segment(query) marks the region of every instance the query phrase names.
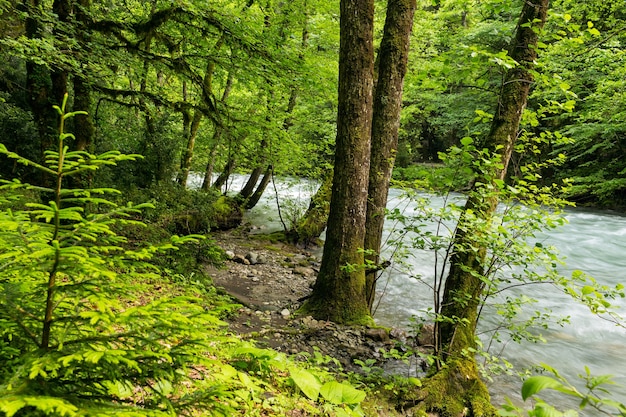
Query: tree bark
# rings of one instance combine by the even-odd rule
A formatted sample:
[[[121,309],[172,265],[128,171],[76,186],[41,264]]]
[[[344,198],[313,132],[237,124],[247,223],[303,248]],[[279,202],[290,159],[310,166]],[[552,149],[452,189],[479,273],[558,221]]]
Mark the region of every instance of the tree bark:
[[[367,209],[364,246],[366,253],[366,259],[376,265],[380,264],[380,253],[385,212],[390,181],[397,151],[404,76],[407,69],[409,46],[416,0],[389,0],[383,36],[377,59],[378,65],[378,77],[376,85],[373,107],[372,137]],[[371,268],[366,271],[366,294],[370,311],[374,302],[377,277],[379,273],[379,268]]]
[[[236,165],[236,162],[233,156],[231,155],[226,163],[224,168],[216,180],[213,184],[212,187],[216,189],[220,189],[225,184]]]
[[[208,160],[201,189],[205,191],[208,191],[211,185],[211,181],[213,173],[216,153],[221,141],[224,128],[221,123],[215,123],[215,130],[213,136],[213,143]],[[227,81],[222,96],[221,103],[225,105],[233,86],[234,75],[232,71],[229,71]],[[222,187],[220,186],[215,188]]]
[[[338,119],[333,184],[328,226],[320,271],[311,295],[302,309],[318,319],[329,320],[339,323],[372,323],[365,295],[365,277],[363,249],[367,199],[373,92],[373,26],[374,0],[341,0],[340,5],[340,35]]]
[[[203,115],[201,109],[195,109],[193,117],[188,131],[186,131],[187,145],[181,159],[180,171],[178,181],[183,187],[186,187],[189,174],[191,167],[194,151],[197,134]],[[213,101],[213,77],[215,69],[215,61],[209,57],[207,64],[201,87],[202,87],[202,100],[207,106],[207,108],[215,108]],[[224,39],[223,33],[216,43],[214,49],[216,53],[221,49]]]
[[[333,170],[329,170],[321,185],[311,200],[306,212],[293,228],[288,233],[289,238],[293,243],[302,244],[306,246],[311,244],[320,237],[327,225],[329,213],[332,187],[333,177]]]
[[[547,15],[549,0],[536,0],[536,2],[525,1],[510,51],[510,56],[519,64],[508,71],[503,82],[498,105],[486,142],[487,147],[492,151],[500,153],[501,165],[488,177],[478,178],[469,194],[465,209],[461,216],[454,239],[450,270],[445,284],[441,312],[444,317],[457,317],[458,320],[441,322],[439,326],[439,336],[443,357],[457,356],[464,350],[475,345],[475,332],[478,316],[477,309],[481,301],[484,283],[481,279],[486,252],[485,246],[479,242],[465,214],[471,212],[473,216],[479,216],[485,223],[489,222],[498,204],[497,198],[483,189],[485,184],[492,184],[495,179],[504,179],[516,140],[523,111],[526,106],[531,84],[533,80],[531,70],[537,57],[536,48],[538,37],[538,32],[544,25]],[[459,298],[466,302],[458,302]]]
[[[44,65],[38,64],[32,61],[26,61],[26,84],[28,103],[33,115],[34,120],[38,131],[40,151],[40,162],[44,162],[44,153],[47,149],[51,149],[55,143],[57,121],[56,114],[52,107],[53,103],[51,99],[52,93],[52,83],[49,70]],[[27,14],[25,26],[25,34],[28,39],[37,39],[41,38],[42,27],[38,17],[39,9],[42,5],[40,0],[28,0],[23,2],[23,6]],[[39,181],[39,185],[49,185],[47,176],[43,176]]]
[[[261,181],[256,189],[250,198],[246,202],[244,207],[249,210],[255,207],[259,201],[268,185],[272,177],[273,173],[273,169],[272,165],[268,165]]]
[[[501,165],[488,173],[482,172],[478,174],[459,220],[452,244],[453,245],[449,271],[445,285],[440,313],[444,320],[436,323],[435,337],[436,355],[446,363],[444,367],[439,361],[437,373],[425,381],[419,392],[420,402],[418,408],[424,411],[450,415],[487,416],[498,415],[490,403],[489,394],[477,371],[476,360],[471,352],[476,346],[476,328],[486,280],[484,265],[487,253],[485,241],[481,239],[483,227],[490,223],[498,203],[498,196],[490,190],[490,185],[495,185],[494,180],[504,179],[509,161],[517,138],[522,113],[526,105],[531,84],[533,80],[530,72],[536,58],[537,33],[545,24],[549,0],[537,0],[536,4],[525,0],[509,55],[519,64],[507,72],[504,78],[497,110],[486,140],[486,148],[499,155]]]

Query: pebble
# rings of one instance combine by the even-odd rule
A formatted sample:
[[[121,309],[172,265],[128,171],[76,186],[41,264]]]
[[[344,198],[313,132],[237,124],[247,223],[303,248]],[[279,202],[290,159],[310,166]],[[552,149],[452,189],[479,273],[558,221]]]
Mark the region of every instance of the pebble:
[[[287,309],[283,309],[280,313],[283,318],[286,318],[290,316],[290,311]]]

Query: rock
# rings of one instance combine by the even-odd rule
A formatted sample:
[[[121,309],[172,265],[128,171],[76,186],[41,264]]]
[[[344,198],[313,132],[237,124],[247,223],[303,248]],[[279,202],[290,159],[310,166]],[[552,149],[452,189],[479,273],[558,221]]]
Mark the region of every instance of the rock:
[[[434,346],[434,325],[430,324],[425,324],[422,328],[420,332],[417,336],[417,341],[419,346]]]
[[[407,332],[407,331],[398,328],[394,328],[390,330],[389,335],[392,338],[398,340],[403,343],[407,343],[406,342],[409,336]]]
[[[226,252],[225,250],[225,255],[228,260],[232,260],[235,256],[235,253],[233,251],[227,250]]]
[[[232,260],[234,262],[246,265],[250,265],[250,261],[244,257],[240,255],[235,255]]]
[[[283,309],[280,313],[283,318],[288,318],[290,315],[290,311],[287,309]]]
[[[293,273],[306,277],[311,277],[315,275],[315,272],[312,268],[300,266],[298,266],[293,269]]]
[[[258,262],[258,254],[254,252],[249,252],[245,255],[245,259],[247,259],[251,265],[256,265]]]
[[[387,343],[390,341],[389,334],[387,330],[382,328],[370,328],[365,330],[364,334],[369,338],[375,341],[384,342],[382,343]]]

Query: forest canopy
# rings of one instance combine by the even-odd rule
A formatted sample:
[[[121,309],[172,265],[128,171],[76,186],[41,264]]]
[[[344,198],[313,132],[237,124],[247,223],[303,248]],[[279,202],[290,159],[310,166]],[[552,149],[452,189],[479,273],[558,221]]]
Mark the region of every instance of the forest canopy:
[[[275,174],[321,178],[332,163],[336,120],[337,60],[339,41],[338,2],[303,0],[290,2],[226,1],[217,2],[51,1],[32,0],[27,2],[7,1],[2,2],[0,90],[3,98],[0,125],[7,148],[35,157],[47,146],[55,121],[50,106],[60,104],[63,94],[69,91],[71,109],[88,111],[88,116],[76,118],[77,147],[138,153],[145,157],[139,166],[122,165],[114,176],[121,184],[143,186],[176,177],[184,184],[190,171],[210,175],[229,169],[248,171],[271,164]],[[555,1],[539,47],[541,55],[522,128],[535,135],[552,134],[539,158],[567,157],[563,165],[541,173],[546,183],[571,177],[573,184],[568,197],[580,203],[614,208],[624,205],[624,67],[624,12],[617,2],[586,2],[582,4]],[[476,136],[486,128],[502,76],[511,63],[506,51],[521,6],[515,2],[489,1],[474,5],[456,1],[417,3],[403,102],[396,175],[407,175],[414,163],[440,163],[439,154],[468,136]],[[376,2],[375,49],[382,35],[383,2]],[[29,175],[25,169],[3,163],[2,175]]]

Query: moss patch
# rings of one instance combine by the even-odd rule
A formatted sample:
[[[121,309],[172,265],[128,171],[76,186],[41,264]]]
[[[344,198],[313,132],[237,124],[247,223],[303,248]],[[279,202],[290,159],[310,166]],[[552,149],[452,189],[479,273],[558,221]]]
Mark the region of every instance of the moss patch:
[[[428,413],[436,413],[442,417],[495,417],[497,412],[490,402],[490,396],[487,388],[478,375],[475,361],[470,358],[456,358],[450,360],[447,365],[434,375],[423,381],[423,387],[416,390],[414,398],[406,398],[417,403],[413,410],[419,414]]]

